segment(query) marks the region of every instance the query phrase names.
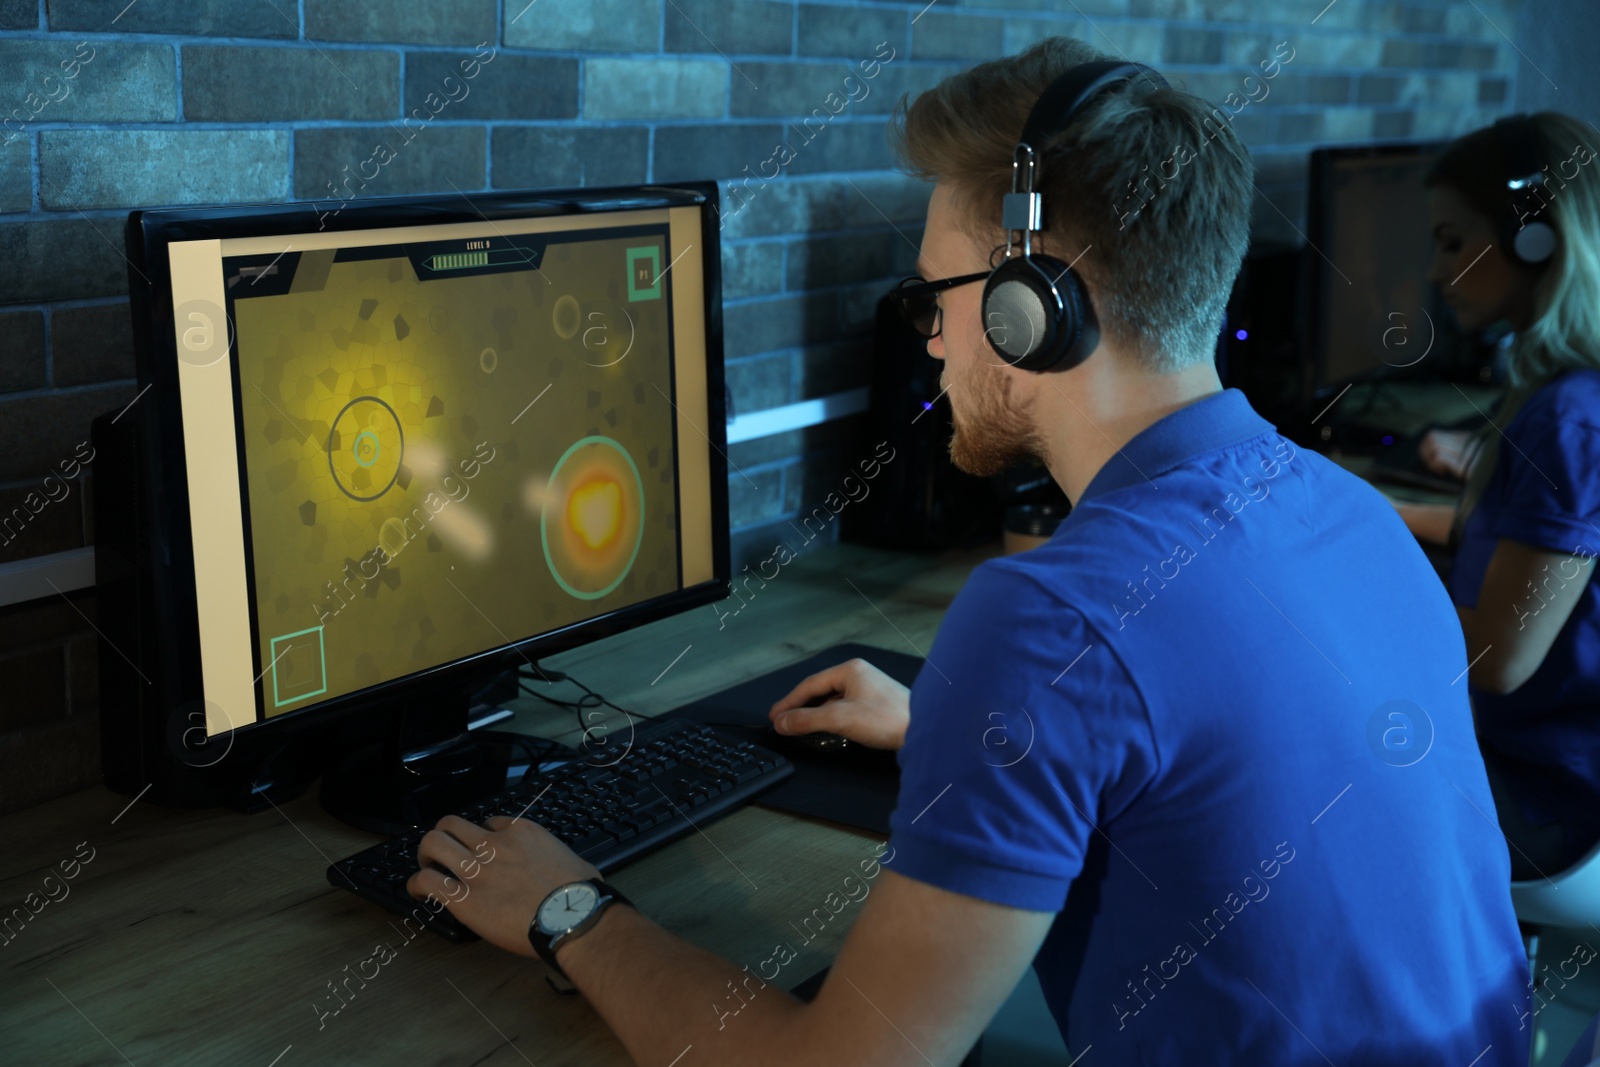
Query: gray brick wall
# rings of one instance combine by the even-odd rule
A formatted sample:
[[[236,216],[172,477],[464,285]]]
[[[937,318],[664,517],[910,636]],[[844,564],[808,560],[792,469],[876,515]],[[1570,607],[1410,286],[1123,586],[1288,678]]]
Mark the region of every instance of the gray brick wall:
[[[738,414],[861,386],[867,382],[874,301],[913,262],[928,190],[892,172],[884,119],[896,101],[965,66],[1062,33],[1161,67],[1199,94],[1220,103],[1284,40],[1296,50],[1264,98],[1234,119],[1257,160],[1256,236],[1299,242],[1307,150],[1324,142],[1451,136],[1503,113],[1535,75],[1500,29],[1519,37],[1542,31],[1510,0],[1073,0],[550,0],[440,0],[408,5],[312,0],[291,4],[93,0],[0,0],[0,517],[20,506],[87,434],[91,416],[134,398],[121,226],[128,208],[163,203],[242,202],[717,178],[725,183],[724,254],[728,379]],[[19,695],[31,710],[0,717],[0,811],[94,776],[92,720],[92,595],[0,610],[0,692]],[[777,530],[816,505],[869,430],[855,418],[732,446],[736,567],[769,554]],[[88,473],[15,535],[0,539],[0,564],[93,543]],[[357,169],[382,141],[396,156],[366,183]],[[880,67],[851,99],[844,78],[876,54]],[[451,80],[471,87],[429,116]],[[795,153],[781,168],[772,161],[781,143]],[[1589,74],[1572,63],[1558,81]]]

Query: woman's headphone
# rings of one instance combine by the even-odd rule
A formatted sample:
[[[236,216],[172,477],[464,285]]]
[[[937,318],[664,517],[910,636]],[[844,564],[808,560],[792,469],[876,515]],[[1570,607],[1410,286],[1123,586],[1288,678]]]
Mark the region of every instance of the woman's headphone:
[[[1052,256],[1032,253],[1032,234],[1045,230],[1042,194],[1034,191],[1043,139],[1066,128],[1086,103],[1106,88],[1142,75],[1165,87],[1168,83],[1153,69],[1133,62],[1100,61],[1075,66],[1049,85],[1032,108],[1013,156],[1012,191],[1003,198],[1002,224],[1007,233],[1006,258],[994,269],[984,287],[982,310],[986,339],[1010,365],[1034,372],[1069,369],[1085,360],[1098,344],[1098,321],[1081,279],[1068,264]],[[1013,233],[1020,233],[1021,255],[1012,256]]]
[[[1502,229],[1500,244],[1516,262],[1534,266],[1545,264],[1554,253],[1557,245],[1557,233],[1553,226],[1541,218],[1525,221],[1530,215],[1539,216],[1545,206],[1544,198],[1536,199],[1532,191],[1545,188],[1545,169],[1548,165],[1538,141],[1537,131],[1528,115],[1520,114],[1500,118],[1493,126],[1499,132],[1504,156],[1506,186],[1512,197],[1512,218],[1507,220]]]

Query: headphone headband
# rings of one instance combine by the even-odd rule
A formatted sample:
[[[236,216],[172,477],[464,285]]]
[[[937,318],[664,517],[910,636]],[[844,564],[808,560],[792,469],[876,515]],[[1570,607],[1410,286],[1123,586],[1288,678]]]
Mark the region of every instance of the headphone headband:
[[[1527,114],[1516,114],[1499,118],[1494,125],[1500,136],[1504,158],[1504,170],[1509,188],[1515,191],[1532,184],[1542,184],[1545,161],[1531,120]]]
[[[1160,73],[1143,64],[1119,61],[1096,61],[1073,67],[1055,80],[1044,90],[1026,120],[1019,142],[1034,149],[1036,159],[1042,152],[1043,139],[1066,128],[1086,103],[1104,89],[1142,74],[1160,86],[1168,85]]]

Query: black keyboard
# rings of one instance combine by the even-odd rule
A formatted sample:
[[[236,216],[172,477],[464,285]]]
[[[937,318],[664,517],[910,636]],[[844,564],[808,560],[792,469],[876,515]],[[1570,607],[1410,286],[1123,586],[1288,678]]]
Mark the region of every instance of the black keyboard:
[[[574,760],[508,788],[457,813],[473,823],[497,814],[525,817],[539,824],[605,873],[637,859],[715,818],[743,806],[751,797],[793,774],[793,766],[784,757],[698,724],[674,720],[639,722],[619,757],[604,751]],[[417,849],[426,826],[395,837],[332,864],[326,872],[331,884],[354,892],[396,914],[411,915],[442,936],[457,942],[476,940],[478,936],[443,909],[436,913],[406,892],[405,883],[418,870]]]

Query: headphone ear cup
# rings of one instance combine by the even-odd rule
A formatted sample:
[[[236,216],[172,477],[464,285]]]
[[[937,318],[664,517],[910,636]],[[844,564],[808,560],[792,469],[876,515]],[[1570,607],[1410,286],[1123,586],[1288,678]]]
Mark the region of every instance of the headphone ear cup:
[[[995,269],[985,285],[982,307],[985,338],[993,349],[1012,366],[1035,372],[1068,368],[1082,362],[1098,339],[1093,312],[1079,279],[1064,262],[1044,254],[1011,258]]]
[[[1534,221],[1522,226],[1512,228],[1509,243],[1515,258],[1524,263],[1532,265],[1543,264],[1551,258],[1556,248],[1556,232],[1552,226],[1542,221]]]

